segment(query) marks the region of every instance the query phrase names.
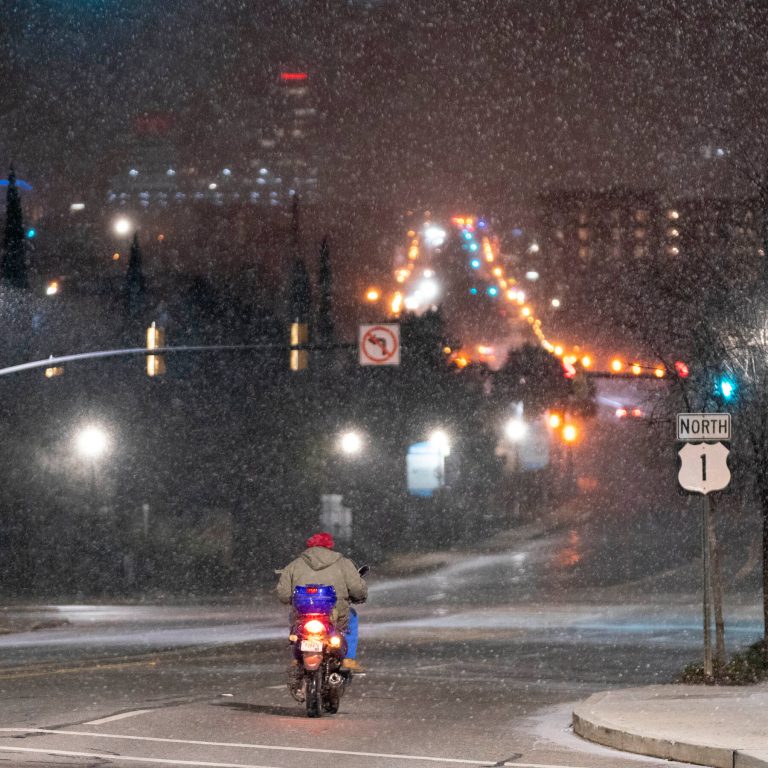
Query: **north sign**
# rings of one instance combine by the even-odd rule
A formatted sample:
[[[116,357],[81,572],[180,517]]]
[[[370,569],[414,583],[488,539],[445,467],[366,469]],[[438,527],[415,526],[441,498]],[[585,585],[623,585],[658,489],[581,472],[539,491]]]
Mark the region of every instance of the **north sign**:
[[[681,441],[731,441],[731,415],[727,413],[679,413],[677,417],[677,439]]]

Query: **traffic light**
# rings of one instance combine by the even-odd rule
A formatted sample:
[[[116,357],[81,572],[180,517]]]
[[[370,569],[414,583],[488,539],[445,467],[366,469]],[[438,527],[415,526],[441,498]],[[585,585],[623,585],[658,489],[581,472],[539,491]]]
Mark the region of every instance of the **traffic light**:
[[[688,378],[690,374],[690,370],[687,364],[680,360],[674,361],[674,368],[678,377],[681,378]]]
[[[731,401],[735,397],[737,388],[735,380],[730,375],[721,375],[716,379],[715,386],[715,396],[725,401]]]
[[[153,321],[147,329],[146,336],[146,346],[147,350],[153,350],[161,348],[165,345],[164,329],[157,327],[156,322]],[[146,372],[147,376],[152,377],[163,375],[166,371],[165,359],[163,355],[146,355]]]
[[[290,327],[290,339],[291,347],[308,344],[309,339],[309,328],[307,323],[303,322],[293,322]],[[298,371],[307,369],[309,364],[309,352],[305,349],[292,349],[290,350],[289,361],[290,370],[294,371]]]

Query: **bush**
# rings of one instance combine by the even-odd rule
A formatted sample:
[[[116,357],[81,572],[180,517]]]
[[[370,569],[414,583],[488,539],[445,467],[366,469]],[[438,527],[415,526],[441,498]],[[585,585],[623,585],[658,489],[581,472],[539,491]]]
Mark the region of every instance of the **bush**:
[[[689,684],[696,684],[745,685],[757,683],[768,679],[768,645],[762,640],[755,643],[742,653],[736,653],[723,668],[715,664],[712,677],[704,674],[703,664],[698,662],[687,665],[684,669],[678,682]]]

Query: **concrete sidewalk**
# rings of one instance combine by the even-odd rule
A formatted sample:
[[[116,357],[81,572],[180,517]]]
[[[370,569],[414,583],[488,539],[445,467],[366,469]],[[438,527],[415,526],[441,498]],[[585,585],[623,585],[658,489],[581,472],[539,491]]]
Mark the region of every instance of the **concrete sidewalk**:
[[[768,768],[768,682],[759,685],[739,687],[717,687],[682,685],[663,685],[596,693],[573,710],[574,732],[589,740],[622,750],[662,758],[721,768]]]

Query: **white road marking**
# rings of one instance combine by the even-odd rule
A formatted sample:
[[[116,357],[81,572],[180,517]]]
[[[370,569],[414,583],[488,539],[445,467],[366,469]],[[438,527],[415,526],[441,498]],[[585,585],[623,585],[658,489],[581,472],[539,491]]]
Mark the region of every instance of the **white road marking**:
[[[80,752],[74,751],[50,749],[42,749],[15,747],[0,747],[0,751],[12,753],[25,753],[77,757],[86,757],[90,759],[103,759],[111,763],[120,761],[142,763],[155,765],[159,764],[168,765],[193,766],[199,768],[279,768],[275,766],[249,764],[194,761],[175,759],[149,758],[118,755],[111,753]]]
[[[494,765],[492,759],[477,759],[473,760],[430,756],[421,756],[387,753],[363,752],[314,748],[265,745],[236,742],[219,742],[196,740],[189,740],[129,735],[36,728],[0,728],[0,732],[17,733],[39,733],[63,736],[73,736],[195,746],[219,747],[305,753],[326,754],[361,757],[382,758],[393,760],[458,764],[478,766]],[[273,766],[254,766],[238,764],[202,763],[168,760],[169,764],[209,766],[222,766],[226,768],[276,768]],[[507,764],[516,768],[580,768],[577,766],[568,766],[556,764],[546,764],[526,763],[514,761]],[[12,747],[0,747],[3,751],[13,751]],[[52,750],[28,750],[44,752],[56,753]],[[124,758],[119,759],[144,760],[144,758]],[[110,759],[118,759],[116,755],[111,755]],[[506,763],[495,763],[496,766],[502,766]]]
[[[86,725],[98,725],[120,720],[154,711],[153,709],[140,709],[121,713],[91,721],[84,723]]]

